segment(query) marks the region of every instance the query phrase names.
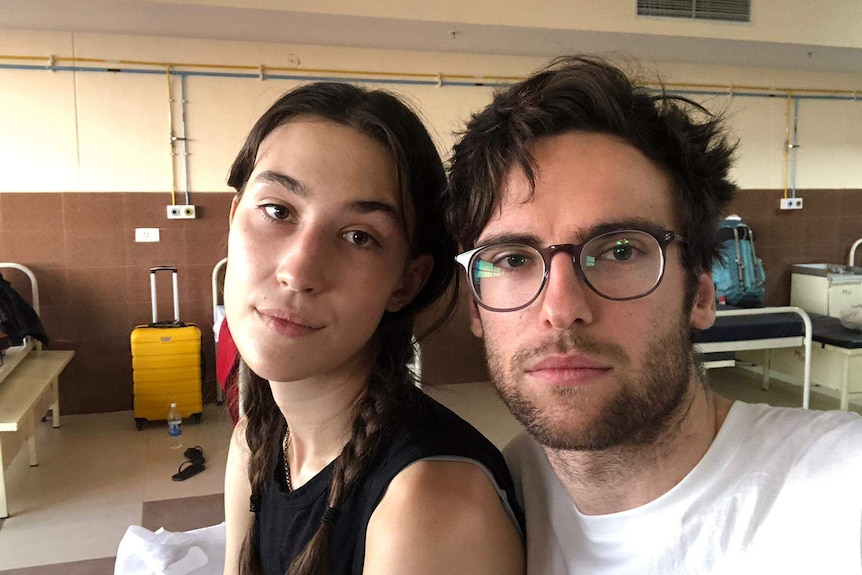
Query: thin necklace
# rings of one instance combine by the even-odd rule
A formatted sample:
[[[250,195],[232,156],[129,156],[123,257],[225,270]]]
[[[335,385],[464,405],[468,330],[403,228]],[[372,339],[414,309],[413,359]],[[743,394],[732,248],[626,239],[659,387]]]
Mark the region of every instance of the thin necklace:
[[[283,440],[284,469],[287,489],[289,492],[293,491],[292,487],[291,478],[288,455],[288,450],[290,443],[290,433],[289,428],[286,428]]]

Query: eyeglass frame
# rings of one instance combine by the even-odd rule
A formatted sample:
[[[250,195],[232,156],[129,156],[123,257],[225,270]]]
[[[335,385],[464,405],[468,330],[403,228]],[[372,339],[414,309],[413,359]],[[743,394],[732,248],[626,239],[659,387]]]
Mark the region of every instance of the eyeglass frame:
[[[541,247],[521,242],[500,242],[483,245],[464,252],[455,257],[456,262],[464,268],[473,298],[479,306],[490,311],[500,313],[518,311],[532,305],[544,290],[550,273],[553,256],[561,252],[568,255],[578,275],[591,290],[602,298],[612,301],[628,301],[643,298],[654,292],[662,282],[666,267],[667,253],[667,248],[673,241],[686,242],[685,237],[673,231],[658,228],[654,230],[627,227],[614,230],[606,230],[589,237],[579,244],[563,243]],[[627,232],[635,232],[644,233],[654,238],[660,247],[661,261],[661,268],[654,286],[640,295],[621,298],[610,297],[600,292],[588,279],[581,262],[581,254],[585,245],[596,239],[606,235],[617,234]],[[470,267],[475,254],[485,249],[504,245],[522,245],[537,251],[542,257],[544,269],[541,283],[534,296],[526,303],[517,307],[504,309],[491,307],[483,303],[477,292],[470,274]]]

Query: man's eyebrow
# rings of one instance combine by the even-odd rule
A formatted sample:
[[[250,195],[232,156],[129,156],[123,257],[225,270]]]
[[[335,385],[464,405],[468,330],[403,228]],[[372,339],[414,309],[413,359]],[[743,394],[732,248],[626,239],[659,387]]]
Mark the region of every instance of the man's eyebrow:
[[[309,191],[303,183],[288,175],[270,170],[259,173],[254,180],[272,183],[280,186],[302,197],[308,197]]]
[[[664,229],[661,225],[649,220],[638,218],[625,219],[603,222],[578,230],[573,238],[568,239],[577,243],[582,243],[588,239],[604,233],[627,229],[641,230],[652,232],[657,232]],[[489,245],[507,244],[512,243],[529,245],[535,247],[544,247],[546,243],[533,234],[502,231],[498,233],[489,234],[476,243],[476,247],[481,247]]]
[[[475,247],[482,247],[490,245],[511,244],[523,244],[541,248],[542,244],[537,236],[530,234],[526,234],[507,232],[500,232],[498,233],[490,234],[477,242]]]
[[[654,221],[648,220],[641,218],[626,219],[603,222],[579,231],[578,235],[579,241],[584,241],[588,238],[594,237],[601,234],[621,230],[638,230],[657,233],[666,229]]]

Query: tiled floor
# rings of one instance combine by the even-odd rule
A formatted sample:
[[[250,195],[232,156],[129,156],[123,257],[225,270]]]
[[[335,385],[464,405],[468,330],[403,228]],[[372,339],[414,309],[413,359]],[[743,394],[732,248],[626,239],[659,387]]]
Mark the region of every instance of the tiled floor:
[[[0,571],[42,565],[41,573],[63,572],[47,565],[75,561],[98,559],[86,573],[110,573],[111,561],[106,559],[114,556],[119,542],[129,525],[141,524],[145,502],[218,494],[223,491],[223,475],[231,424],[222,407],[206,406],[202,424],[185,423],[184,446],[202,446],[206,459],[207,470],[183,482],[172,482],[171,476],[183,461],[182,451],[168,449],[166,428],[154,422],[138,433],[135,428],[131,412],[62,417],[62,428],[52,429],[48,423],[40,423],[38,433],[39,467],[28,467],[26,450],[20,451],[7,470],[7,486],[11,516],[0,525]],[[498,446],[503,446],[521,429],[486,382],[438,387],[427,391],[472,423]],[[758,379],[737,370],[721,369],[710,372],[711,385],[726,397],[785,405],[800,405],[800,388],[774,381],[769,392],[760,391]],[[837,398],[820,395],[816,389],[812,396],[812,407],[819,409],[837,408]],[[159,504],[160,514],[171,504]],[[215,498],[202,498],[211,503]]]
[[[140,431],[136,430],[132,412],[91,415],[63,416],[60,429],[53,429],[46,421],[38,425],[37,443],[40,465],[29,468],[26,449],[20,451],[7,469],[6,476],[10,518],[4,520],[0,529],[0,570],[29,566],[114,556],[119,542],[129,525],[141,523],[143,502],[223,492],[223,475],[231,426],[229,418],[222,408],[214,405],[206,407],[201,424],[185,423],[183,437],[185,446],[203,446],[207,469],[184,482],[175,482],[170,479],[184,459],[183,451],[167,448],[167,427],[153,422]]]

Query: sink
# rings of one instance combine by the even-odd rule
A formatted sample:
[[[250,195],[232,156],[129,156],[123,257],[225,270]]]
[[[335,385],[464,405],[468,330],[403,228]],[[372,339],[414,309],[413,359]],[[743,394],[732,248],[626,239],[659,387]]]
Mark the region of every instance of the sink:
[[[836,279],[846,278],[848,280],[853,280],[862,279],[862,267],[854,266],[853,267],[839,264],[823,263],[808,263],[806,264],[794,264],[792,267],[792,273],[818,276]]]

